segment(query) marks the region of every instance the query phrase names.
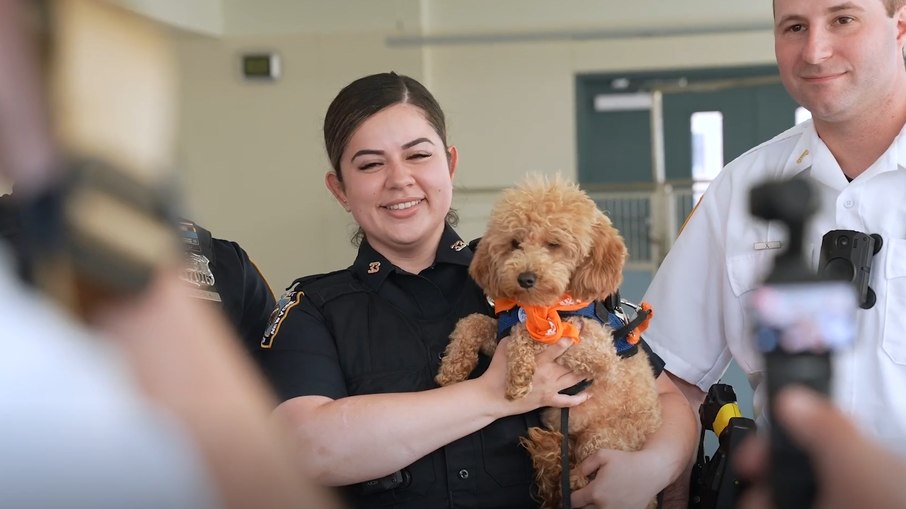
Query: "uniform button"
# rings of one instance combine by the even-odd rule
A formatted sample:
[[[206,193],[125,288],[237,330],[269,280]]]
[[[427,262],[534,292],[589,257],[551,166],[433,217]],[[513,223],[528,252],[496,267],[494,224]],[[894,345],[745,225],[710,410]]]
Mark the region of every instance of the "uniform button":
[[[466,469],[461,469],[458,473],[458,474],[461,479],[468,479],[470,474],[469,475],[469,471]]]
[[[844,205],[845,208],[851,208],[854,206],[855,202],[852,200],[846,200],[843,205]]]

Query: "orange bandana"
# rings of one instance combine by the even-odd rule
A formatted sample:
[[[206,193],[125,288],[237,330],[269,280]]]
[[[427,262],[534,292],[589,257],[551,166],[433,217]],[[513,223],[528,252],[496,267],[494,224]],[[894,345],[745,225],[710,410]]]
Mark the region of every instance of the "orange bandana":
[[[524,319],[520,312],[520,321],[524,323],[527,330],[534,340],[546,344],[554,344],[562,337],[570,338],[574,344],[579,343],[579,329],[572,324],[561,320],[558,311],[573,311],[581,309],[587,306],[588,302],[574,300],[568,296],[564,296],[559,303],[552,306],[521,305],[512,300],[505,299],[495,300],[495,313],[500,314],[519,306],[524,312]]]

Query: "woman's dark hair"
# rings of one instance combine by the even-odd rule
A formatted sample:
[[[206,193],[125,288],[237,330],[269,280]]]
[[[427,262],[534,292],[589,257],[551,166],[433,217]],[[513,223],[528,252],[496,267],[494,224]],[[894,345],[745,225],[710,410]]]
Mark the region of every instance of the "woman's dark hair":
[[[354,81],[342,89],[330,104],[324,120],[324,134],[325,146],[329,160],[338,180],[342,183],[341,159],[352,135],[364,121],[380,111],[392,105],[404,103],[419,107],[423,112],[426,120],[433,128],[443,143],[445,154],[447,150],[446,124],[443,111],[433,96],[421,83],[410,77],[390,72],[365,76]],[[452,226],[458,222],[458,216],[452,208],[447,214],[446,221]],[[353,244],[358,245],[365,236],[360,227],[353,237]]]

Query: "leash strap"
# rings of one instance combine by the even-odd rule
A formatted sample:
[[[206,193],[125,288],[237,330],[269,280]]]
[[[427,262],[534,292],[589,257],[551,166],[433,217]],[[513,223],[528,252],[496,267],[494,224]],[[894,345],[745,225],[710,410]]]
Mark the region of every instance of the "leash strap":
[[[650,317],[652,312],[649,306],[645,305],[638,307],[633,306],[636,310],[636,318],[616,329],[617,323],[623,323],[625,319],[616,314],[617,306],[612,311],[608,308],[608,320],[614,329],[613,337],[628,348],[622,348],[616,344],[621,357],[631,349],[634,354],[637,349],[635,343],[628,343],[627,336],[636,329],[643,325]],[[561,411],[561,419],[560,428],[563,436],[561,444],[561,493],[563,509],[571,509],[570,491],[569,451],[568,424],[569,408],[563,407]],[[591,382],[587,380],[560,393],[576,394],[586,388]],[[593,305],[571,314],[587,316],[586,312],[591,312],[591,316],[603,322],[601,318],[594,314],[594,307]]]
[[[562,467],[561,476],[561,485],[562,509],[571,509],[570,488],[569,455],[568,424],[569,408],[565,407],[561,409],[561,432],[563,436],[561,444],[561,463]]]

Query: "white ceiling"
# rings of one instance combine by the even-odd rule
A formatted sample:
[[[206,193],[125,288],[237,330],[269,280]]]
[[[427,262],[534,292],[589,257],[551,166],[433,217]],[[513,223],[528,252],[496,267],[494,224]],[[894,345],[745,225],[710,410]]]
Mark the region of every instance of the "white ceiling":
[[[447,43],[467,42],[471,38],[517,38],[522,40],[559,38],[599,38],[622,34],[648,35],[652,32],[694,33],[700,31],[738,31],[756,28],[763,30],[771,26],[771,4],[766,0],[437,0],[110,0],[178,28],[216,36],[239,37],[305,34],[366,33],[377,32],[397,37],[401,41]]]

